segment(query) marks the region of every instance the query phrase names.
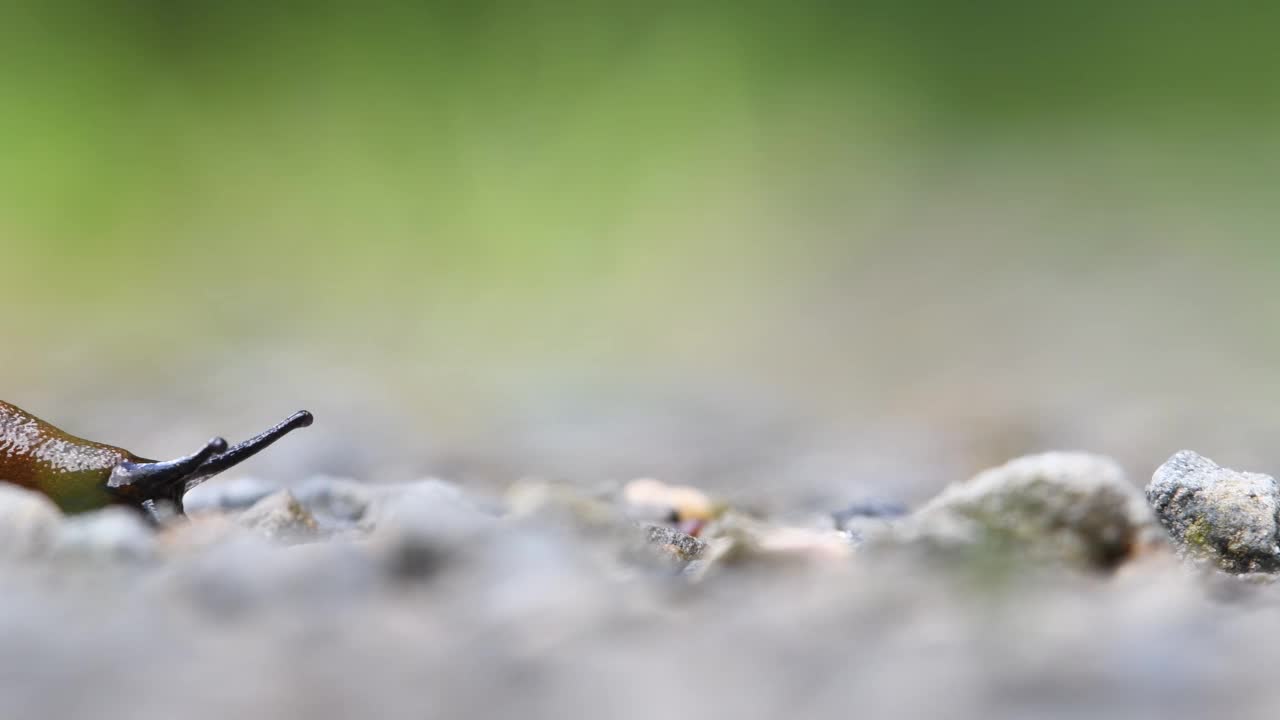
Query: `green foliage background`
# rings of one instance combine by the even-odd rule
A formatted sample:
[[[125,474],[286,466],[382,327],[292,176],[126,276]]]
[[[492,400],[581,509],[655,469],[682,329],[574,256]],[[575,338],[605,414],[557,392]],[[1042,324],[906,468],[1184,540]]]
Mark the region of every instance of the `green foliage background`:
[[[784,394],[812,385],[821,400],[844,382],[905,389],[901,376],[943,384],[1005,375],[1001,359],[1019,356],[1027,384],[1064,374],[1076,389],[1113,376],[1018,349],[1056,323],[1096,341],[1089,324],[1123,337],[1121,375],[1159,390],[1137,355],[1202,307],[1228,342],[1234,327],[1273,318],[1266,278],[1275,265],[1279,6],[1186,2],[760,2],[211,2],[167,1],[17,2],[0,6],[0,277],[6,296],[4,364],[11,396],[92,393],[130,373],[177,388],[233,361],[239,351],[298,353],[302,365],[333,367],[398,388],[484,387],[500,396],[511,375],[607,376],[620,383],[667,366],[680,376],[721,380],[744,373]],[[1147,270],[1172,264],[1188,278],[1203,269],[1213,278],[1153,303]],[[1133,329],[1109,326],[1131,299],[1154,308]],[[1174,367],[1196,368],[1201,352],[1189,348]],[[1272,347],[1260,342],[1250,363],[1265,366]]]

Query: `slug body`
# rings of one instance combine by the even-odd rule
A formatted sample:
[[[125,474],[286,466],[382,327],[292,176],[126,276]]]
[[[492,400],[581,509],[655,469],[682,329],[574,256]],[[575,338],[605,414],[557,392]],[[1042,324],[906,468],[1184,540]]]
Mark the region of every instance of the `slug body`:
[[[115,505],[131,506],[158,520],[165,505],[180,514],[183,510],[182,498],[188,490],[215,475],[248,459],[293,430],[311,425],[313,420],[309,412],[301,411],[256,437],[230,448],[222,438],[214,438],[195,454],[164,462],[143,458],[120,448],[75,437],[8,403],[0,402],[0,480],[46,494],[66,513],[78,513]]]

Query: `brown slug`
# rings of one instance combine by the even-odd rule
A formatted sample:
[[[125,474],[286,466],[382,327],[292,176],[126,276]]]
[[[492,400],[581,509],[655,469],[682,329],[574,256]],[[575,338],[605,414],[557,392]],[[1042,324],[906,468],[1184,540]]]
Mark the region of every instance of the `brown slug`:
[[[115,505],[132,506],[158,521],[168,512],[183,513],[183,497],[187,491],[204,481],[252,457],[293,430],[312,425],[313,417],[308,411],[299,411],[278,425],[245,442],[229,448],[224,438],[214,438],[195,454],[169,461],[155,461],[139,457],[123,449],[75,437],[10,404],[0,401],[0,479],[45,494],[66,513],[78,513]]]

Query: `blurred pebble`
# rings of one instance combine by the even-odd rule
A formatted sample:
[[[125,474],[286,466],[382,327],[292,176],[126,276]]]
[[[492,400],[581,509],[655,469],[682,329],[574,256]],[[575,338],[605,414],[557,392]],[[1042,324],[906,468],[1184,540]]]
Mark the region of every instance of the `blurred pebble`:
[[[449,535],[453,536],[469,534],[490,527],[496,518],[496,512],[468,496],[454,483],[432,478],[410,483],[377,487],[373,502],[364,519],[369,528],[379,533],[408,532],[441,536]]]
[[[923,541],[952,549],[973,548],[982,552],[1029,558],[1034,562],[1049,561],[1096,569],[1111,569],[1128,558],[1136,549],[1158,539],[1158,526],[1140,491],[1127,481],[1121,468],[1110,458],[1081,453],[1050,453],[1020,458],[968,480],[950,486],[904,523],[899,538]]]
[[[775,525],[744,515],[730,512],[708,529],[707,550],[689,569],[689,575],[695,579],[701,579],[718,566],[734,564],[773,563],[804,565],[810,562],[842,561],[852,556],[855,546],[848,534],[837,530]]]
[[[362,520],[373,501],[377,491],[374,487],[353,480],[321,476],[311,478],[292,491],[299,502],[308,509],[323,527],[334,527],[353,526]]]
[[[15,558],[27,558],[43,555],[55,545],[64,517],[57,507],[45,496],[11,484],[0,482],[0,557]]]
[[[182,603],[216,616],[235,617],[254,611],[266,613],[277,612],[283,617],[297,616],[309,608],[325,608],[326,612],[351,611],[351,601],[375,587],[377,568],[370,561],[367,550],[352,543],[334,542],[282,545],[250,531],[226,535],[223,540],[161,567],[155,590],[171,597],[180,597]]]
[[[315,519],[290,491],[282,490],[260,500],[237,518],[238,524],[247,529],[255,530],[270,539],[286,541],[299,541],[315,535],[320,527]]]
[[[69,517],[63,524],[56,540],[55,553],[59,557],[89,560],[113,560],[136,561],[152,559],[156,553],[156,534],[137,511],[123,507],[109,507],[102,510]]]
[[[187,513],[197,513],[209,511],[230,511],[247,509],[262,499],[279,490],[279,486],[257,478],[251,476],[233,478],[224,480],[218,479],[202,484],[191,490],[183,497],[183,504]]]
[[[622,495],[628,509],[628,513],[637,519],[655,521],[666,521],[671,520],[689,527],[699,527],[719,514],[720,508],[702,491],[691,486],[669,485],[653,478],[645,478],[631,481],[625,485]]]
[[[839,532],[798,527],[774,527],[757,534],[753,539],[755,551],[765,554],[781,554],[818,558],[842,559],[850,556],[853,548],[848,539]]]
[[[417,579],[433,575],[452,558],[469,550],[472,544],[486,538],[498,521],[493,512],[465,495],[457,485],[438,479],[428,479],[408,484],[380,487],[362,525],[369,530],[374,544],[382,553],[388,571],[394,578]]]
[[[157,537],[157,548],[167,557],[176,559],[181,556],[199,552],[212,546],[229,542],[236,537],[252,536],[253,532],[237,523],[233,516],[222,513],[206,512],[186,517],[186,521],[176,522],[163,526]]]

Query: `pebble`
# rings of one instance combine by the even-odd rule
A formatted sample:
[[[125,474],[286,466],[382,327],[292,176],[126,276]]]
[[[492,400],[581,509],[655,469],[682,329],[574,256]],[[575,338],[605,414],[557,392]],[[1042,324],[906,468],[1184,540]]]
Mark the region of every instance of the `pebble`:
[[[678,522],[706,522],[715,518],[722,509],[703,492],[695,487],[682,485],[670,485],[650,477],[631,481],[624,486],[622,495],[630,515],[638,519],[649,519],[657,521],[674,520]]]
[[[57,507],[45,496],[8,483],[0,483],[0,557],[20,559],[43,555],[51,549],[56,543],[64,517]]]
[[[648,542],[658,547],[676,559],[685,562],[693,561],[701,557],[707,546],[704,541],[666,526],[649,524],[644,526],[646,530]]]
[[[54,551],[60,557],[87,560],[106,560],[143,561],[152,559],[156,553],[156,534],[137,511],[123,507],[110,507],[94,512],[71,516],[63,523],[57,536]]]
[[[1192,559],[1208,561],[1228,573],[1280,572],[1280,543],[1276,513],[1280,506],[1280,488],[1274,478],[1265,474],[1241,472],[1221,467],[1211,460],[1194,452],[1184,450],[1174,455],[1155,472],[1145,492],[1160,522],[1168,531],[1183,555]]]
[[[227,479],[216,479],[193,488],[184,497],[183,502],[186,513],[198,513],[208,511],[235,511],[247,509],[259,501],[280,489],[278,485],[250,476]]]
[[[311,478],[292,491],[299,502],[308,509],[322,526],[347,527],[356,525],[363,520],[377,493],[377,489],[373,486],[348,479],[319,476]]]
[[[260,500],[236,519],[242,527],[256,531],[270,539],[291,542],[301,541],[315,535],[319,528],[317,521],[289,490],[282,490]]]
[[[496,519],[496,514],[464,493],[458,485],[443,480],[431,478],[416,482],[378,487],[365,517],[365,526],[378,533],[412,533],[439,536],[461,536],[488,529]]]
[[[1122,469],[1111,458],[1083,453],[1054,452],[1020,458],[983,472],[968,481],[952,484],[909,519],[899,536],[952,548],[973,548],[993,555],[1028,558],[1035,562],[1057,562],[1084,568],[1111,570],[1130,557],[1135,551],[1159,537],[1152,513],[1139,490],[1127,480]]]
[[[415,580],[433,576],[452,561],[488,539],[498,520],[496,515],[463,493],[457,485],[439,479],[428,479],[416,482],[378,488],[377,494],[362,523],[379,549],[388,573],[398,579]]]

